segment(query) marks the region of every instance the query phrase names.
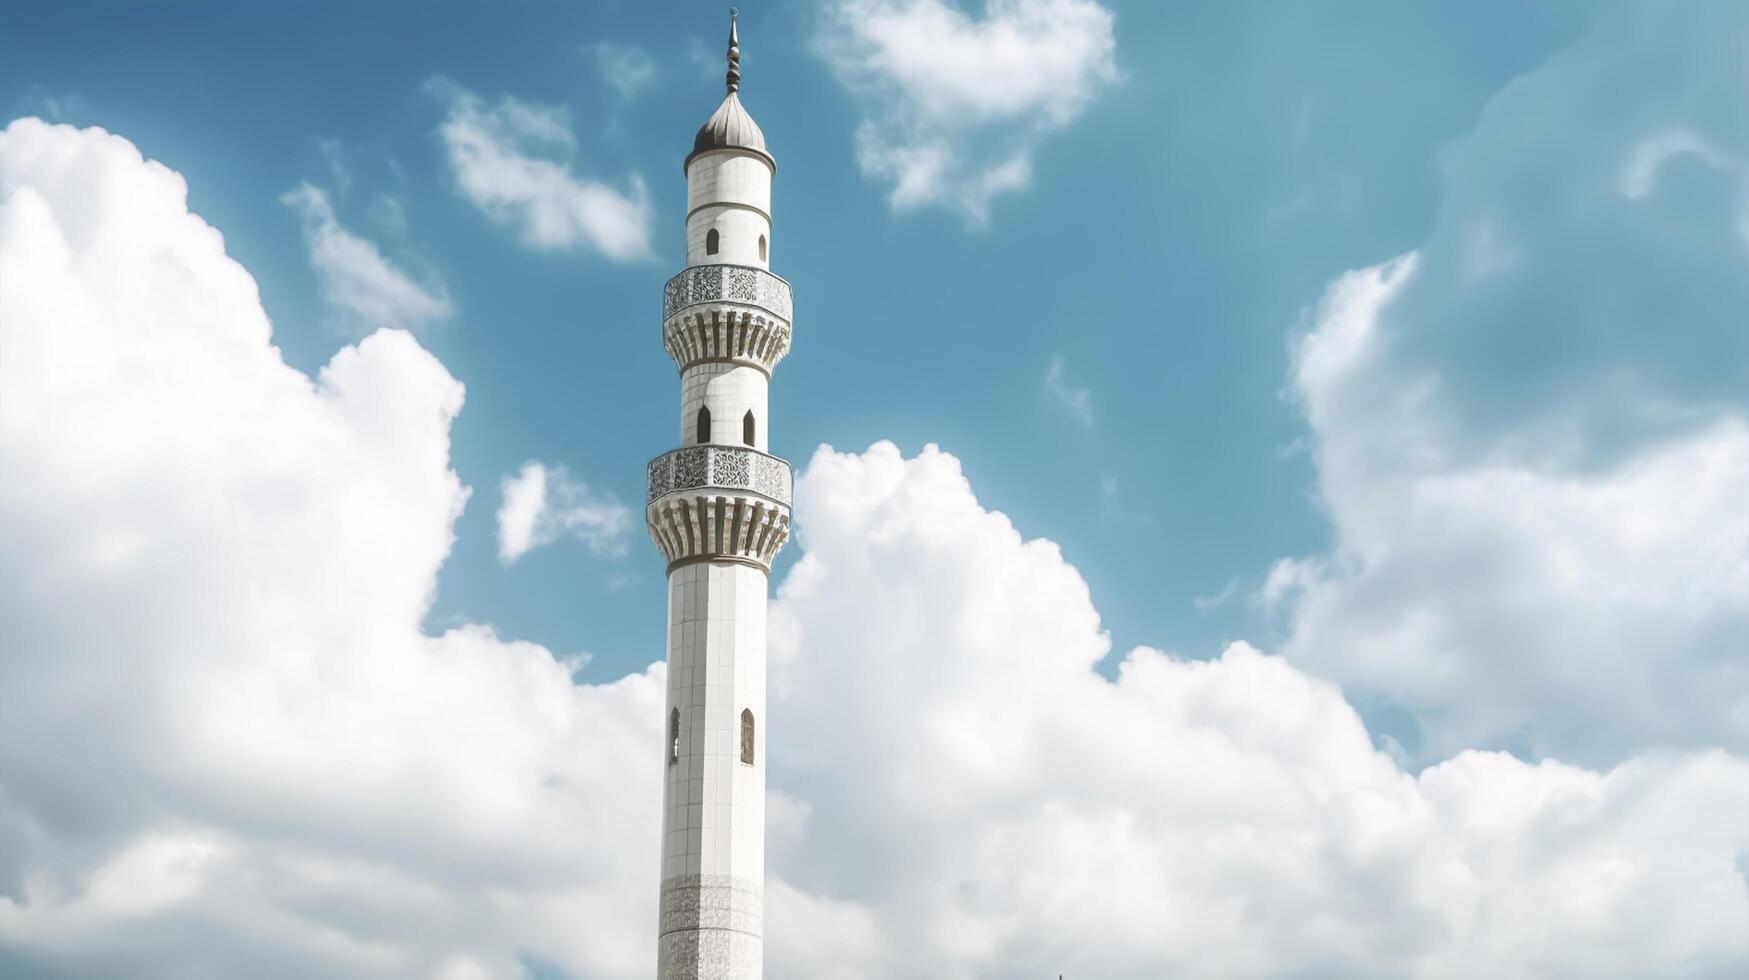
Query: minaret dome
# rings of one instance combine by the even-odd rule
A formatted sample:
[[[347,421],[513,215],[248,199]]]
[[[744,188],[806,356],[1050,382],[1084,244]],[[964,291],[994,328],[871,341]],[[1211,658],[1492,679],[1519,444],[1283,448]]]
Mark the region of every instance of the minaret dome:
[[[777,168],[761,130],[740,100],[740,49],[736,24],[732,18],[728,44],[728,66],[724,99],[698,132],[684,166],[688,185],[687,236],[687,261],[689,265],[740,265],[768,271],[772,246],[771,186]]]
[[[728,46],[728,63],[725,98],[696,134],[692,151],[685,161],[687,169],[698,155],[715,150],[742,150],[758,155],[775,171],[776,165],[767,148],[762,131],[742,104],[739,97],[740,79],[740,51],[736,22],[732,15]]]

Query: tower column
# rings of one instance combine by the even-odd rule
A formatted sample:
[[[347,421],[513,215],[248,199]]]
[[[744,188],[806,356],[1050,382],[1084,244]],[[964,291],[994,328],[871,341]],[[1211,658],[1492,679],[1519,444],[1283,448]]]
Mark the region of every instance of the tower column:
[[[646,518],[650,535],[666,561],[669,584],[665,770],[658,938],[658,976],[667,980],[748,980],[762,976],[765,782],[766,621],[769,567],[790,533],[791,467],[770,453],[769,383],[791,340],[790,284],[769,272],[772,225],[769,189],[776,168],[759,129],[739,102],[739,45],[731,22],[727,97],[700,130],[684,166],[688,183],[687,266],[665,285],[662,342],[680,371],[680,446],[649,462]]]
[[[671,743],[665,794],[658,976],[678,978],[759,977],[762,963],[764,788],[765,646],[766,572],[759,567],[705,560],[680,566],[670,573],[670,708],[679,715],[678,752]],[[743,732],[744,716],[752,718],[751,740]]]

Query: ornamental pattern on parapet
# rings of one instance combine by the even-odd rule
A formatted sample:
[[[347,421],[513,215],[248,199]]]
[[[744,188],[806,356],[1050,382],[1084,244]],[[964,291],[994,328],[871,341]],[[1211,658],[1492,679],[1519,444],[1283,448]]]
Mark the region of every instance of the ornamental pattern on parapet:
[[[651,461],[648,468],[648,503],[670,492],[702,488],[742,489],[758,493],[787,505],[791,500],[792,476],[789,464],[781,459],[755,450],[724,446],[696,446],[675,450]]]
[[[672,454],[666,454],[651,461],[648,466],[648,501],[654,500],[672,489]]]
[[[712,452],[709,457],[710,485],[751,488],[749,459],[750,453],[730,451],[731,452]]]
[[[787,462],[769,456],[761,455],[753,458],[754,468],[752,483],[753,490],[764,495],[788,503],[791,498],[791,486],[792,472]]]
[[[702,448],[681,449],[673,453],[673,489],[687,489],[709,485],[709,469],[708,464],[710,449]]]
[[[736,302],[762,307],[788,322],[792,314],[791,290],[788,284],[774,275],[756,268],[725,265],[705,265],[686,268],[668,281],[664,289],[664,320],[684,307],[709,302]]]

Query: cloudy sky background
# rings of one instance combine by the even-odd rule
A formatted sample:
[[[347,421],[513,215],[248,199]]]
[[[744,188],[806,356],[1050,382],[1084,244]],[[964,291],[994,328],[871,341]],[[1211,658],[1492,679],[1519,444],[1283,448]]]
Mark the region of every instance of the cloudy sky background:
[[[1738,4],[1162,5],[1066,0],[847,0],[743,6],[744,93],[778,157],[772,267],[797,284],[797,347],[775,381],[773,449],[797,462],[799,532],[773,577],[767,972],[780,977],[1738,976],[1749,968],[1749,8]],[[647,974],[654,946],[664,584],[641,530],[642,461],[674,444],[675,378],[658,340],[657,294],[683,258],[681,158],[721,91],[721,9],[664,5],[22,7],[0,36],[0,406],[0,976],[604,978]]]

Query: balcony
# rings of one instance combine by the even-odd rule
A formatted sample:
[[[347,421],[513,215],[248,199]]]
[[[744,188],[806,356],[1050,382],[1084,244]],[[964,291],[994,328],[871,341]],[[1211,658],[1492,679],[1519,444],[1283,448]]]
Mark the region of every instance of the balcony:
[[[700,489],[747,491],[769,499],[787,508],[791,502],[792,472],[789,463],[781,458],[749,448],[719,445],[700,445],[673,450],[654,459],[648,465],[648,503],[672,492]]]
[[[690,306],[715,303],[732,303],[757,307],[787,323],[791,320],[791,287],[785,280],[761,269],[745,266],[720,264],[687,267],[667,282],[664,289],[664,321]]]

